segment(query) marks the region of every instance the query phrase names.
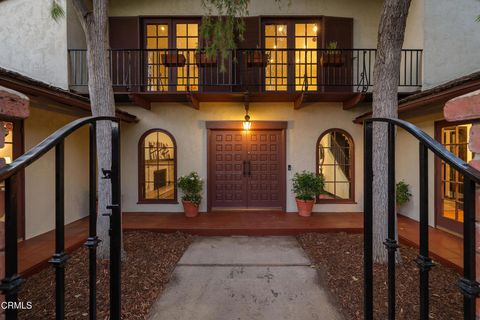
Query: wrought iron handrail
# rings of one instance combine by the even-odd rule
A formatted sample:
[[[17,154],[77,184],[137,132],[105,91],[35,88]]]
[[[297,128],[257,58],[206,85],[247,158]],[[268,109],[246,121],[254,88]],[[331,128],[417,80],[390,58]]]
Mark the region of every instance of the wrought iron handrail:
[[[235,49],[231,51],[224,62],[208,56],[203,49],[140,49],[110,49],[109,59],[112,82],[117,92],[156,92],[201,91],[217,92],[253,90],[260,91],[307,91],[311,92],[338,91],[339,87],[344,91],[352,91],[366,92],[372,87],[373,71],[376,49],[362,48],[337,49],[313,48],[270,48]],[[423,49],[403,49],[401,53],[401,72],[397,84],[406,90],[415,90],[422,85],[422,69]],[[69,49],[70,87],[79,90],[88,85],[86,49]],[[304,87],[306,81],[309,88]]]
[[[18,299],[18,292],[24,280],[18,275],[17,216],[17,208],[14,189],[18,176],[25,168],[39,159],[49,151],[55,148],[55,252],[49,261],[55,268],[55,309],[56,319],[65,319],[65,264],[68,258],[65,250],[64,227],[65,223],[64,192],[64,143],[66,138],[80,128],[86,125],[90,125],[89,140],[89,235],[85,244],[89,251],[89,319],[96,319],[96,248],[99,242],[96,232],[97,209],[96,198],[97,169],[96,164],[97,147],[96,142],[96,126],[99,121],[109,121],[112,125],[111,129],[112,137],[112,160],[111,167],[104,170],[106,174],[103,178],[110,179],[112,186],[112,204],[104,209],[111,209],[110,222],[110,315],[111,319],[120,319],[121,313],[121,280],[120,273],[121,251],[120,164],[120,123],[118,118],[105,116],[78,119],[62,127],[24,154],[16,159],[10,164],[0,168],[0,181],[5,181],[5,278],[1,280],[0,289],[7,302],[16,303]],[[5,310],[6,320],[18,319],[18,310],[10,307]]]
[[[114,117],[102,116],[100,117],[87,117],[78,119],[73,121],[56,131],[25,153],[4,167],[0,168],[0,182],[19,172],[41,157],[56,146],[57,144],[79,128],[87,124],[99,121],[119,121]]]
[[[464,271],[463,278],[459,280],[458,285],[464,297],[464,319],[475,319],[476,299],[480,293],[480,287],[476,279],[475,238],[475,200],[476,184],[480,184],[480,172],[447,150],[442,144],[414,125],[403,120],[391,118],[372,118],[364,121],[364,282],[364,319],[373,319],[373,192],[372,188],[373,180],[373,141],[373,123],[385,123],[388,127],[388,236],[384,243],[388,253],[388,319],[395,320],[395,256],[398,245],[396,240],[395,223],[395,127],[400,127],[409,133],[419,141],[420,229],[420,243],[419,254],[416,260],[420,275],[420,319],[429,319],[429,271],[434,264],[429,256],[428,230],[429,226],[428,217],[428,154],[429,150],[456,170],[464,177],[464,221],[463,225],[464,259]]]

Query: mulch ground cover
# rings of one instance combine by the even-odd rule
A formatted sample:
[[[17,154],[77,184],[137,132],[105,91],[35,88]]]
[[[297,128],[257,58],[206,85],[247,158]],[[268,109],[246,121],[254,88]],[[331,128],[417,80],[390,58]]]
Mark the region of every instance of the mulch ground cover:
[[[160,294],[171,275],[178,261],[192,241],[192,237],[183,233],[164,234],[149,232],[126,232],[124,238],[125,260],[122,265],[122,319],[145,319],[152,304]],[[65,305],[66,319],[88,319],[88,249],[82,248],[73,253],[67,263],[66,270],[66,301]],[[54,273],[53,267],[49,267],[27,279],[19,295],[19,301],[31,301],[33,305],[32,310],[24,310],[20,312],[19,318],[28,320],[39,319],[55,319],[55,313],[54,292],[55,288]],[[108,266],[103,263],[97,263],[97,319],[109,319],[109,280]]]
[[[300,243],[319,272],[320,281],[327,285],[333,298],[343,313],[346,319],[363,319],[363,236],[342,233],[322,234],[310,233],[297,237]],[[431,270],[429,283],[430,291],[430,319],[444,320],[463,319],[463,298],[456,285],[460,276],[455,270],[437,263]],[[396,286],[397,319],[419,319],[419,275],[417,266],[414,261],[418,254],[418,249],[407,247],[402,245],[400,249],[403,264],[397,265]],[[387,319],[387,266],[374,264],[374,319]]]

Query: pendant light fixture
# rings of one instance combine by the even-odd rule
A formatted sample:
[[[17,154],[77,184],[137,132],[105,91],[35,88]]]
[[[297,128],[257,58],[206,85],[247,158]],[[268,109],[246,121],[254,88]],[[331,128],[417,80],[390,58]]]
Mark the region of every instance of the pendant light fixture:
[[[247,103],[245,103],[245,112],[246,112],[243,123],[243,129],[246,131],[250,130],[251,126],[251,124],[250,117],[248,111],[249,113],[249,104]]]

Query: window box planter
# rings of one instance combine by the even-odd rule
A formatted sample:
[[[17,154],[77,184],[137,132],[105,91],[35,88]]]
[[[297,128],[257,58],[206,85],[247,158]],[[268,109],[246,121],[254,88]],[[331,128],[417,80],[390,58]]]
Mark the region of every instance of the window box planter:
[[[343,56],[341,52],[332,52],[328,53],[322,53],[320,60],[322,67],[340,67],[344,65],[346,60],[344,54]]]
[[[217,57],[208,57],[208,55],[204,52],[196,52],[195,54],[195,58],[197,66],[200,67],[209,67],[216,66],[217,64]]]
[[[269,54],[266,53],[262,51],[254,51],[250,52],[247,52],[247,66],[250,67],[264,67],[268,64],[269,60]]]
[[[186,59],[184,55],[179,53],[168,53],[164,54],[161,54],[161,63],[167,67],[181,67],[185,66],[186,62]]]

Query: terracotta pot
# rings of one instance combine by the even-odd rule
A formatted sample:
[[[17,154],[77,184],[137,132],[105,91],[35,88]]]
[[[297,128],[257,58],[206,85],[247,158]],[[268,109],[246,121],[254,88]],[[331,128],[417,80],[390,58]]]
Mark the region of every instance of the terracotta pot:
[[[250,67],[265,67],[268,63],[269,59],[269,55],[267,53],[260,51],[250,51],[252,52],[247,52],[247,66]]]
[[[297,206],[298,210],[298,214],[303,217],[307,217],[311,216],[312,211],[315,200],[304,200],[296,199]]]
[[[184,55],[180,53],[168,53],[164,54],[161,54],[161,63],[167,67],[181,67],[185,66],[186,63],[186,59]]]
[[[208,55],[206,53],[202,52],[200,53],[196,52],[195,55],[196,62],[197,66],[202,67],[211,67],[216,65],[217,63],[217,58],[215,57],[208,57]]]
[[[344,65],[345,63],[345,58],[342,54],[341,52],[336,52],[334,53],[325,53],[321,55],[321,65],[324,67],[340,67]]]
[[[182,200],[184,211],[186,217],[195,217],[198,215],[199,205],[193,203],[189,201],[184,201]]]

